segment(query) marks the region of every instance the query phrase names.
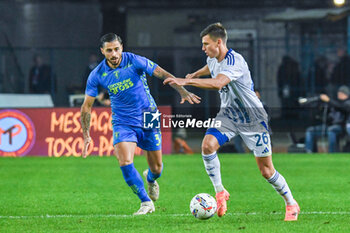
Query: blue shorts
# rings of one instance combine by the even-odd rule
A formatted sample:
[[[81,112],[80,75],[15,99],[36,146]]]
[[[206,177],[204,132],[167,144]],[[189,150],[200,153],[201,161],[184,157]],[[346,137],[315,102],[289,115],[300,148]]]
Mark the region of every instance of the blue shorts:
[[[127,125],[113,125],[113,145],[114,145],[120,142],[136,142],[139,147],[144,150],[149,151],[154,151],[161,150],[161,133],[160,129],[145,129],[140,127],[136,127]]]

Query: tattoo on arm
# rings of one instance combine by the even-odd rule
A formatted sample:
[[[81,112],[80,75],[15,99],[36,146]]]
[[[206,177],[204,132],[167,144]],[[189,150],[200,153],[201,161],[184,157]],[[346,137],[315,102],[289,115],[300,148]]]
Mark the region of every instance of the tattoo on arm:
[[[154,76],[158,78],[163,80],[169,77],[175,77],[163,69],[161,67],[157,66],[153,73]]]
[[[163,69],[159,66],[157,66],[153,73],[153,77],[154,76],[160,79],[165,80],[167,78],[175,78],[174,76]],[[180,94],[188,91],[183,87],[181,87],[175,84],[170,84],[170,86],[174,89]]]
[[[84,136],[89,132],[90,127],[91,113],[87,112],[82,112],[81,115],[81,123]]]

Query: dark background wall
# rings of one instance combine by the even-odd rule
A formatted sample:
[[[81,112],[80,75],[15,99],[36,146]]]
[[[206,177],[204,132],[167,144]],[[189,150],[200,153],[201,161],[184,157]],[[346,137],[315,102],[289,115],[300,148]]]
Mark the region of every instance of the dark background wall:
[[[220,21],[227,27],[230,39],[229,45],[245,56],[250,66],[256,86],[266,90],[263,98],[271,106],[279,106],[276,89],[276,72],[282,56],[286,53],[284,45],[286,32],[286,26],[282,23],[268,23],[263,20],[266,15],[273,12],[280,12],[290,7],[303,9],[333,7],[331,0],[294,0],[290,1],[274,0],[217,1],[207,0],[202,1],[186,0],[179,0],[175,2],[167,0],[157,1],[152,0],[148,1],[134,0],[124,1],[101,0],[73,1],[63,0],[59,1],[37,0],[1,0],[0,8],[0,92],[28,92],[28,73],[32,63],[33,54],[41,54],[46,62],[52,66],[57,78],[57,92],[54,103],[59,106],[68,105],[68,95],[72,86],[79,86],[91,52],[99,54],[98,41],[101,35],[108,32],[114,32],[120,35],[124,41],[125,49],[139,53],[152,59],[168,70],[178,75],[183,76],[204,64],[205,58],[200,50],[200,39],[198,35],[203,28],[210,23]],[[165,93],[172,90],[158,88],[162,84],[155,80],[150,80],[151,88],[157,100],[167,102],[171,97]],[[300,45],[300,27],[296,25],[289,25],[289,31],[295,34],[293,41],[295,48]],[[298,60],[302,55],[299,49],[292,49],[289,54]],[[331,23],[327,28],[336,28]],[[330,53],[334,53],[335,46]]]

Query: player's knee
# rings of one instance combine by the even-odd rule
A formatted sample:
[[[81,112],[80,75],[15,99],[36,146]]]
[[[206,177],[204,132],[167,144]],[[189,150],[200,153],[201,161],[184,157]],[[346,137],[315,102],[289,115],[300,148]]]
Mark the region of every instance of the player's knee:
[[[208,140],[206,142],[205,140],[202,144],[202,152],[203,154],[208,155],[213,153],[218,149],[214,142],[212,142]]]
[[[267,167],[265,167],[260,170],[262,176],[266,179],[267,179],[271,178],[275,171],[273,170],[275,169],[271,169]]]
[[[121,156],[116,155],[116,157],[118,161],[120,166],[125,166],[133,163],[133,160],[129,158],[125,158]]]
[[[150,168],[151,172],[155,174],[160,174],[162,171],[162,163],[158,164],[159,163],[152,165]]]

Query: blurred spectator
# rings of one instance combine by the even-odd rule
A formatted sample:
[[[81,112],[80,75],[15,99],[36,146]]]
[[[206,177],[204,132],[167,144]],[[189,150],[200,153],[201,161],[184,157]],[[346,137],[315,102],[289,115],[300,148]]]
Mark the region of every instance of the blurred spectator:
[[[313,88],[312,89],[312,95],[316,93],[316,94],[325,93],[326,91],[326,86],[328,82],[327,75],[327,71],[329,63],[328,59],[324,56],[320,56],[316,58],[314,63],[309,71],[308,78],[308,86]]]
[[[54,96],[56,87],[56,80],[55,76],[52,72],[52,70],[50,66],[46,64],[44,64],[41,56],[39,55],[35,55],[33,59],[34,63],[34,64],[30,70],[29,75],[29,92],[32,93],[49,93],[53,96]]]
[[[89,54],[88,63],[84,70],[81,81],[81,83],[69,83],[66,88],[68,94],[80,94],[85,92],[85,88],[87,81],[88,78],[91,72],[98,64],[98,58],[96,54],[94,53]],[[99,92],[103,92],[103,90],[100,86],[99,88]]]
[[[185,128],[178,128],[174,136],[173,142],[174,144],[174,152],[176,153],[193,154],[193,150],[190,147],[185,140],[187,137],[187,133]]]
[[[278,88],[278,95],[281,101],[282,112],[282,116],[287,118],[291,117],[295,117],[296,110],[292,108],[298,107],[297,99],[301,93],[300,87],[301,89],[301,80],[298,62],[291,57],[287,55],[283,57],[282,62],[279,67],[277,76]]]
[[[338,49],[337,51],[337,55],[339,59],[338,63],[336,63],[331,75],[331,79],[330,81],[336,90],[342,85],[349,85],[350,83],[350,58],[347,54],[345,49]]]
[[[313,152],[317,152],[317,148],[315,148],[317,144],[315,140],[322,135],[323,132],[327,133],[329,150],[327,151],[330,153],[339,152],[339,148],[338,141],[339,137],[344,131],[346,121],[346,117],[348,117],[347,121],[350,123],[349,119],[350,105],[350,98],[349,100],[350,93],[350,89],[346,86],[341,86],[338,90],[337,96],[337,100],[330,99],[327,95],[323,94],[320,95],[320,100],[330,106],[330,110],[328,114],[329,122],[325,121],[322,125],[312,126],[306,129],[305,141],[306,151],[310,153]]]
[[[89,62],[85,69],[85,71],[82,80],[82,88],[83,92],[86,85],[87,80],[91,72],[98,64],[98,58],[96,54],[95,53],[91,53],[89,56]]]

